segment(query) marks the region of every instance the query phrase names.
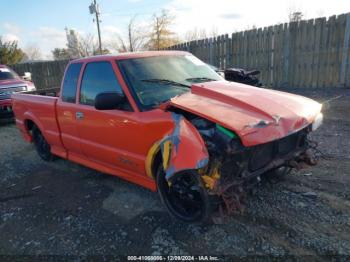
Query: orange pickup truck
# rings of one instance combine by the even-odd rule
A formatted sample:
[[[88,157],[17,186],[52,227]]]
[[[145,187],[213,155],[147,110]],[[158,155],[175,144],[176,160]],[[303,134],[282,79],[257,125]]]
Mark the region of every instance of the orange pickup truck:
[[[57,156],[121,178],[158,192],[162,201],[172,215],[181,220],[189,222],[205,221],[242,210],[244,194],[267,174],[282,174],[305,163],[314,164],[315,160],[312,154],[313,143],[308,138],[309,133],[319,127],[322,122],[321,104],[307,98],[283,92],[249,86],[233,82],[227,82],[207,65],[189,53],[173,51],[134,53],[86,58],[71,61],[67,67],[58,97],[54,96],[21,93],[12,95],[16,123],[26,140],[33,143],[40,157],[45,160],[52,160]]]

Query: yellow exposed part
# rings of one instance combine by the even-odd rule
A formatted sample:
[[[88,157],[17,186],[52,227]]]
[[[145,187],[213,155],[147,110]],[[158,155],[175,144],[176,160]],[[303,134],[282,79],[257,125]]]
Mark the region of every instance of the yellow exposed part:
[[[163,147],[163,167],[165,171],[168,168],[169,164],[170,155],[171,151],[171,142],[169,141],[165,141]]]
[[[207,175],[203,175],[205,176],[202,176],[203,181],[204,179],[205,185],[206,187],[210,189],[213,189],[215,184],[215,180],[211,177]]]
[[[155,178],[155,177],[152,171],[152,167],[154,159],[156,155],[159,151],[160,150],[160,146],[159,142],[156,142],[150,149],[148,152],[145,165],[145,168],[147,176],[153,179]]]
[[[212,189],[214,188],[216,183],[220,177],[220,175],[218,169],[219,168],[215,168],[210,175],[202,175],[202,178],[205,183],[205,186],[210,189]]]
[[[218,168],[215,168],[211,176],[212,178],[216,179],[216,180],[220,178],[220,174],[219,173]]]

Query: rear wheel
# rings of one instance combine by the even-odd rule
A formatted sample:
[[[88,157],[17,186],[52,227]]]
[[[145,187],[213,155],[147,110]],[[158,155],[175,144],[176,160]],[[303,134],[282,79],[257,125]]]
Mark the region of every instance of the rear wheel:
[[[215,207],[211,198],[202,184],[199,176],[197,172],[193,170],[187,170],[174,175],[170,187],[165,178],[165,174],[161,164],[157,171],[156,183],[157,183],[158,192],[163,203],[167,208],[170,214],[176,218],[186,222],[210,222],[211,218],[211,214]]]
[[[51,154],[51,150],[50,145],[49,145],[39,129],[35,126],[33,126],[32,132],[33,142],[36,150],[38,154],[43,160],[48,161],[52,161],[54,158],[55,157]]]

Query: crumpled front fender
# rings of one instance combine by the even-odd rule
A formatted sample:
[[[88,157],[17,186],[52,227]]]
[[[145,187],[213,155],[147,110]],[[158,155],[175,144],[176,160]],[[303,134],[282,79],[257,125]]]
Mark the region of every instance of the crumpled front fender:
[[[195,127],[181,115],[172,112],[172,118],[174,122],[174,128],[171,133],[164,137],[159,144],[162,155],[163,163],[163,167],[165,171],[167,180],[170,181],[174,174],[184,170],[193,169],[199,169],[204,167],[208,164],[209,156],[204,141]]]

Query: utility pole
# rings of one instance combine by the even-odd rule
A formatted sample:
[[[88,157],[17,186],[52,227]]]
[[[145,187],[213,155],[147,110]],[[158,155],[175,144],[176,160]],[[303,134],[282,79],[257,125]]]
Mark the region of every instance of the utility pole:
[[[94,0],[92,4],[89,6],[90,14],[95,14],[96,18],[97,28],[98,33],[99,47],[99,51],[102,56],[102,49],[101,38],[100,27],[99,22],[100,24],[99,15],[100,15],[99,8],[97,4],[96,0]]]

